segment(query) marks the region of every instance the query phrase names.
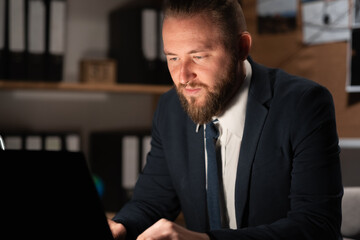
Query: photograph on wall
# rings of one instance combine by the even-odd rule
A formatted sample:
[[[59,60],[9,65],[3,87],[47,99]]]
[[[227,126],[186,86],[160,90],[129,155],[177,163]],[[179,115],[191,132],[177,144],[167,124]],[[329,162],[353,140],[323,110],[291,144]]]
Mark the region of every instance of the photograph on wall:
[[[350,6],[348,0],[316,0],[318,1],[310,0],[302,0],[301,4],[303,32],[303,42],[310,45],[313,44],[329,43],[332,42],[347,41],[350,39],[351,31],[349,24],[350,16]]]
[[[257,0],[257,11],[258,29],[258,33],[261,34],[267,33],[271,34],[284,33],[295,30],[296,28],[297,3],[297,0]]]

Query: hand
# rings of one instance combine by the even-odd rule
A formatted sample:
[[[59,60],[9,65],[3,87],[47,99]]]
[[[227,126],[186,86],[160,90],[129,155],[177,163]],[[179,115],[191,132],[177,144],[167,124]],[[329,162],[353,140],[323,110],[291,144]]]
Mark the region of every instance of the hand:
[[[210,240],[207,234],[203,233],[194,232],[187,229],[173,222],[169,221],[165,219],[160,219],[159,221],[154,224],[142,233],[137,239],[138,240]]]
[[[115,240],[124,240],[126,236],[126,229],[123,224],[115,222],[115,221],[108,219],[108,223],[113,236]]]

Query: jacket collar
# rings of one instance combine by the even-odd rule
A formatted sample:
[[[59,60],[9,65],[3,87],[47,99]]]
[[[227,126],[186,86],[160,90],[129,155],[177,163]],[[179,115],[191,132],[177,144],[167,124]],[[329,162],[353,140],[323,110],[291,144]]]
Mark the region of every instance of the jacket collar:
[[[249,186],[252,167],[258,143],[268,112],[269,107],[271,103],[272,95],[271,79],[269,73],[269,69],[261,65],[256,63],[249,57],[249,61],[252,67],[253,71],[249,92],[246,114],[244,131],[238,165],[235,191],[235,204],[237,223],[238,228],[241,228],[247,225],[246,216],[246,209],[248,201]]]

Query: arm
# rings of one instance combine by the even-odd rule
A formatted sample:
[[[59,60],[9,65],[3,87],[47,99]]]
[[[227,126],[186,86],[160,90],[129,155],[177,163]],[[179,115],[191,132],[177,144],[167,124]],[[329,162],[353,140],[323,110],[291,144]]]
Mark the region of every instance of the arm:
[[[172,184],[172,180],[169,174],[162,146],[162,141],[161,134],[158,127],[159,125],[159,118],[162,101],[160,99],[159,106],[155,112],[152,129],[152,133],[151,150],[147,157],[147,162],[145,168],[140,174],[134,190],[133,196],[130,202],[125,205],[113,219],[115,222],[122,223],[126,229],[128,239],[134,239],[141,233],[161,218],[165,218],[170,220],[174,220],[180,212],[180,204]]]
[[[169,221],[165,219],[161,219],[149,228],[138,237],[137,240],[144,240],[149,239],[156,240],[161,239],[176,240],[210,240],[209,236],[207,235],[208,234],[191,231],[173,222]]]

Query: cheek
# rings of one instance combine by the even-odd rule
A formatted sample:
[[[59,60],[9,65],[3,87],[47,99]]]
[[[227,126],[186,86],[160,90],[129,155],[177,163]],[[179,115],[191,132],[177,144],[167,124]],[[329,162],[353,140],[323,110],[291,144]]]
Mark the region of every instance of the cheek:
[[[210,65],[205,68],[200,69],[198,72],[198,79],[209,87],[209,90],[213,92],[215,90],[216,86],[221,79],[222,79],[223,71],[224,67],[220,68],[219,66],[223,66],[222,64],[216,65],[217,64],[213,64],[211,65]]]
[[[178,81],[176,77],[177,76],[176,72],[176,68],[174,66],[168,65],[168,69],[172,79],[174,83],[177,83]]]

